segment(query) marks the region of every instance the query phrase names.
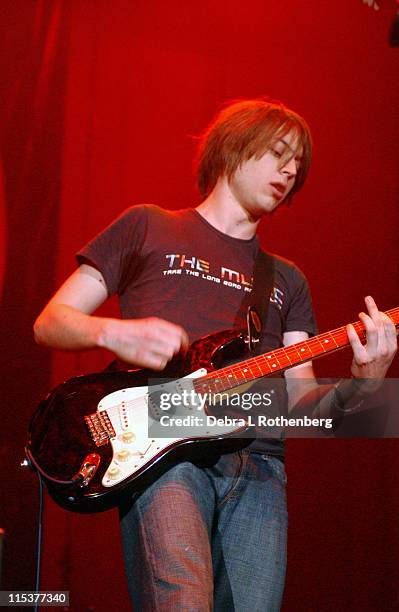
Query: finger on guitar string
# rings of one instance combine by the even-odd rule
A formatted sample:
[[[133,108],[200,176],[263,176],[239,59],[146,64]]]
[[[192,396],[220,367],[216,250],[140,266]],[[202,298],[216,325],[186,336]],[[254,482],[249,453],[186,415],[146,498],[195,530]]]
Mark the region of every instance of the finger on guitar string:
[[[359,378],[380,380],[384,377],[388,368],[391,363],[397,349],[397,344],[395,326],[388,316],[378,310],[376,303],[371,296],[366,296],[365,301],[367,307],[368,313],[363,312],[359,313],[359,317],[366,331],[366,343],[362,344],[353,326],[348,324],[347,328],[348,338],[352,347],[353,353],[353,359],[351,371],[354,378]]]

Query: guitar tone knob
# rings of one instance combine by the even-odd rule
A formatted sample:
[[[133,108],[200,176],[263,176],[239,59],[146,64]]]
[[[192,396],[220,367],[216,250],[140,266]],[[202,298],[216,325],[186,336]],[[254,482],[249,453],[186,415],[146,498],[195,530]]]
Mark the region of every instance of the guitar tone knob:
[[[108,469],[107,474],[110,479],[116,479],[118,476],[120,472],[119,468],[115,466],[112,466]]]
[[[122,434],[121,439],[126,443],[131,443],[135,441],[136,440],[136,436],[133,432],[129,431]]]
[[[125,461],[129,459],[130,454],[128,450],[123,449],[117,453],[117,456],[118,460],[123,461]]]

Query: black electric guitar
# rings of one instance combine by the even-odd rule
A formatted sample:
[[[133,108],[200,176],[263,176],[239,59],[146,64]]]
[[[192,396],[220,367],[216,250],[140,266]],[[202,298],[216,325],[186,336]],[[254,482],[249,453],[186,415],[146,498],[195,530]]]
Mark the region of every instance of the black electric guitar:
[[[173,409],[171,417],[183,420],[198,417],[194,435],[182,435],[168,438],[152,434],[160,424],[163,413],[159,400],[161,393],[182,395],[184,389],[192,398],[230,391],[260,378],[276,375],[294,366],[344,348],[349,344],[345,326],[306,340],[226,367],[220,367],[223,359],[236,359],[245,352],[245,337],[234,330],[213,334],[193,343],[186,355],[173,360],[163,375],[170,377],[172,382],[153,383],[160,375],[149,370],[107,371],[73,378],[57,386],[38,407],[30,423],[26,454],[30,465],[39,471],[53,499],[64,508],[80,512],[93,512],[109,508],[118,503],[122,493],[139,491],[154,480],[174,462],[188,458],[206,458],[210,445],[219,450],[235,450],[248,444],[249,422],[244,418],[228,418],[216,427],[209,424],[209,408],[201,403],[181,404]],[[360,321],[353,324],[360,340],[365,341],[365,328]],[[397,327],[399,323],[399,307],[386,312]]]

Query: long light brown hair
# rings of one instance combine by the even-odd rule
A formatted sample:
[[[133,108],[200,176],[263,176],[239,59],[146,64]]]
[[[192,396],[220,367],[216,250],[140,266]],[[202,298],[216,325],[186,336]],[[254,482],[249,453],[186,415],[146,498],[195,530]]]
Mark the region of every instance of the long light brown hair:
[[[300,190],[304,183],[310,167],[312,152],[312,141],[309,128],[306,122],[301,116],[284,106],[281,102],[265,98],[233,101],[218,114],[200,137],[197,158],[197,185],[202,196],[206,197],[215,186],[219,177],[224,176],[229,180],[242,163],[253,157],[258,159],[289,133],[294,133],[295,151],[287,147],[281,159],[281,167],[301,149],[301,161],[298,168],[295,183],[289,195],[289,200]]]

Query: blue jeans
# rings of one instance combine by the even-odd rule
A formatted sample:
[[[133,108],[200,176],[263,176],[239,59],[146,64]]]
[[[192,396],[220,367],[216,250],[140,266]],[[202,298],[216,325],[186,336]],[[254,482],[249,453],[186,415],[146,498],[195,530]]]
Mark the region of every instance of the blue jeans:
[[[134,612],[160,611],[165,612],[234,612],[274,612],[279,611],[283,592],[286,561],[286,539],[287,519],[285,489],[286,476],[283,463],[275,458],[246,450],[224,455],[211,467],[203,468],[188,462],[181,463],[172,468],[142,493],[122,515],[121,524],[126,568]]]

